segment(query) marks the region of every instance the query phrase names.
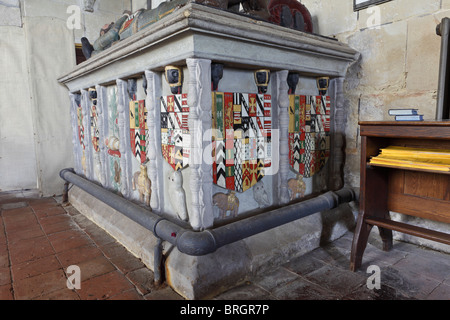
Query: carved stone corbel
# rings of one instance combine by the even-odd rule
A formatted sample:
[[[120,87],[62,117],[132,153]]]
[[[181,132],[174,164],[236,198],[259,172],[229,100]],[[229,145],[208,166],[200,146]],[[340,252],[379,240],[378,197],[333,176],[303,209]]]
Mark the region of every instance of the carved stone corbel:
[[[345,131],[347,120],[345,109],[344,84],[344,78],[337,78],[330,81],[329,94],[332,100],[331,102],[333,106],[330,124],[331,139],[330,144],[330,156],[329,163],[330,167],[328,179],[328,185],[331,190],[336,190],[341,189],[344,185],[344,175],[345,153]]]
[[[94,12],[94,5],[96,0],[83,0],[83,10],[87,12]]]
[[[120,79],[116,80],[117,86],[117,100],[118,122],[120,143],[119,150],[121,155],[120,162],[120,166],[122,171],[122,175],[121,192],[125,197],[130,198],[132,190],[131,185],[132,174],[131,161],[131,148],[129,136],[129,114],[128,109],[129,103],[127,87],[127,81]]]
[[[205,151],[211,144],[212,136],[204,133],[210,131],[212,122],[211,117],[212,98],[211,95],[211,60],[203,59],[187,59],[186,61],[189,72],[188,91],[188,103],[190,110],[188,123],[191,137],[191,150],[189,164],[191,172],[190,187],[191,191],[192,203],[189,214],[189,220],[192,226],[195,230],[199,230],[207,228],[213,225],[214,220],[212,198],[212,188],[213,182],[211,161],[205,162],[203,156]]]
[[[83,152],[84,159],[81,159],[85,162],[84,165],[84,173],[87,178],[93,180],[93,171],[91,145],[91,136],[90,113],[89,111],[90,107],[90,103],[89,94],[88,90],[81,90],[81,105],[83,118],[84,136],[84,142],[85,148]]]
[[[276,72],[277,88],[278,115],[279,117],[279,174],[279,201],[281,205],[289,203],[290,199],[288,185],[288,180],[290,167],[289,160],[289,140],[288,136],[289,120],[289,114],[288,110],[289,106],[289,98],[288,94],[289,88],[287,82],[288,70],[284,70]]]
[[[80,144],[78,140],[78,134],[77,113],[77,109],[81,98],[80,94],[76,94],[70,93],[70,98],[71,104],[70,113],[72,128],[72,139],[74,159],[75,164],[74,169],[77,174],[81,174],[82,173],[81,159],[82,153]]]
[[[146,92],[147,91],[146,101],[147,119],[147,124],[150,131],[149,134],[149,140],[147,146],[147,156],[149,160],[148,169],[148,175],[152,183],[152,193],[150,205],[153,211],[160,212],[164,209],[162,207],[163,199],[163,194],[160,184],[163,179],[162,175],[163,171],[158,169],[163,167],[162,157],[157,156],[158,152],[161,148],[160,144],[161,138],[161,131],[159,118],[160,114],[160,107],[161,85],[160,74],[150,71],[145,70],[145,77],[147,84]]]

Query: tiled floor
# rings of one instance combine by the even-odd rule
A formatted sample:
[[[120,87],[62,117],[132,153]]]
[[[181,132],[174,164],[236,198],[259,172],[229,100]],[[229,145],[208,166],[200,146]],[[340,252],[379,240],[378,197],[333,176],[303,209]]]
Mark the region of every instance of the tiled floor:
[[[148,299],[183,299],[167,286],[156,287],[153,282],[153,273],[139,260],[100,228],[87,219],[70,205],[66,206],[59,204],[59,198],[49,198],[35,199],[36,194],[32,190],[15,193],[0,193],[0,300],[52,300],[78,300],[111,299],[129,300]],[[74,275],[73,270],[67,268],[73,265],[80,267],[80,290],[67,288],[67,279]]]
[[[153,282],[153,273],[140,261],[100,228],[86,218],[71,206],[60,204],[60,198],[37,198],[33,191],[0,193],[0,300],[49,300],[53,299],[66,300],[116,299],[125,300],[183,300],[171,288],[164,285],[156,287]],[[385,300],[424,299],[450,300],[450,255],[418,247],[411,244],[396,242],[392,251],[384,252],[378,249],[381,245],[374,231],[365,253],[362,268],[357,272],[348,271],[352,233],[347,234],[336,241],[313,251],[259,277],[217,296],[214,300],[288,300],[301,299],[327,300],[344,299],[367,300],[381,299]],[[381,289],[368,289],[368,280],[371,274],[366,271],[371,264],[379,267]],[[75,274],[68,267],[74,265],[80,268],[80,289],[68,289],[66,280]]]

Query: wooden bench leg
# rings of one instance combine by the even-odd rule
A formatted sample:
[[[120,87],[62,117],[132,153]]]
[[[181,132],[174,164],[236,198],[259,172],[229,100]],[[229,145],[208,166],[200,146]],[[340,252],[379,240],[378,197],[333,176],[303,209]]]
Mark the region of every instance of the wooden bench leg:
[[[352,246],[350,261],[350,267],[351,271],[357,271],[361,267],[363,254],[365,250],[370,232],[373,226],[368,224],[364,222],[363,215],[359,215],[353,241]]]

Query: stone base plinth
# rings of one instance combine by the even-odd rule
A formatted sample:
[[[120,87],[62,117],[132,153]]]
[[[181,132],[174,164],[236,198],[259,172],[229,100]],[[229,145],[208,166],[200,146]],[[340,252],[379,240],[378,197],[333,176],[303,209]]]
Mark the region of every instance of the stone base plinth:
[[[354,226],[355,217],[349,205],[343,205],[338,208],[325,212],[317,213],[310,216],[256,235],[223,247],[211,254],[197,257],[180,253],[177,248],[170,244],[164,242],[165,270],[165,280],[174,290],[187,299],[205,299],[225,291],[272,267],[283,264],[320,246],[321,242],[337,239]],[[154,270],[154,259],[153,252],[157,241],[152,232],[144,228],[117,211],[77,187],[73,186],[69,192],[69,200],[73,206],[88,218],[102,228],[142,261],[149,269]]]

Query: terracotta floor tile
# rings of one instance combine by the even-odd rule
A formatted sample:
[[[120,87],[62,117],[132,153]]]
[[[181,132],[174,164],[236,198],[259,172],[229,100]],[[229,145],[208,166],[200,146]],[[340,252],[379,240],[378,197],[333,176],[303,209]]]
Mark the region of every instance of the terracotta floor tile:
[[[33,298],[33,300],[80,300],[80,298],[78,294],[77,294],[75,290],[67,289],[69,288],[65,288],[63,289],[58,290],[48,293],[49,294],[44,294],[38,297]]]
[[[10,268],[8,267],[1,267],[0,270],[0,286],[2,286],[8,284],[12,282],[10,272]]]
[[[92,244],[92,240],[85,234],[80,230],[68,230],[49,235],[48,238],[57,253],[67,250],[88,245],[88,244]]]
[[[63,205],[64,210],[71,216],[75,216],[80,215],[80,213],[77,209],[70,205]]]
[[[130,290],[122,292],[108,299],[109,300],[142,300],[144,299],[142,295],[137,292],[136,289],[130,289]]]
[[[0,300],[14,300],[14,298],[12,292],[12,284],[8,284],[6,285],[0,286]]]
[[[45,257],[31,261],[27,261],[20,264],[14,265],[12,267],[12,273],[14,281],[16,281],[27,278],[50,272],[62,268],[58,260],[54,254],[49,256]]]
[[[39,237],[41,237],[45,235],[40,225],[36,224],[37,225],[31,225],[26,228],[18,230],[14,230],[8,233],[7,235],[7,239],[10,245],[16,243],[17,241],[29,239]]]
[[[29,221],[37,221],[35,214],[32,212],[26,212],[22,213],[18,213],[13,215],[5,216],[3,218],[3,224],[6,226],[13,223]]]
[[[7,246],[5,245],[0,244],[0,268],[7,267],[9,267],[10,263],[9,258],[9,254],[7,248]]]
[[[30,228],[32,228],[38,224],[36,217],[33,215],[34,216],[30,216],[23,219],[15,219],[11,221],[4,221],[6,232],[7,234],[18,231]]]
[[[7,243],[7,239],[6,235],[3,231],[3,229],[4,228],[0,227],[0,246],[3,245],[5,245]]]
[[[90,260],[99,256],[103,256],[102,251],[98,249],[98,247],[93,244],[88,244],[88,245],[71,249],[61,252],[57,253],[57,256],[63,267],[67,267],[71,265],[77,265],[84,261]]]
[[[39,237],[17,241],[14,245],[11,245],[9,249],[11,260],[12,265],[18,264],[23,262],[37,259],[51,255],[55,253],[50,243],[45,236]]]
[[[47,224],[41,225],[42,228],[44,232],[48,235],[50,235],[58,232],[71,230],[73,229],[75,225],[73,221],[69,220],[65,221],[63,221],[51,224]]]
[[[52,198],[41,198],[39,199],[28,199],[27,201],[30,206],[33,207],[34,210],[38,210],[46,208],[50,208],[52,206],[58,205],[58,203]]]
[[[81,283],[81,289],[77,290],[82,300],[99,300],[108,299],[133,288],[132,284],[125,278],[125,276],[117,271],[115,271],[96,277],[92,278]]]
[[[49,216],[45,216],[38,219],[39,223],[43,226],[58,223],[64,222],[71,221],[71,217],[68,215],[64,214],[61,214]]]
[[[117,270],[112,263],[107,259],[103,256],[99,256],[89,260],[78,263],[77,265],[80,269],[81,281],[83,281]]]
[[[112,242],[105,245],[100,246],[100,248],[108,258],[109,258],[120,255],[129,253],[125,247],[118,242],[116,241],[114,242]]]
[[[120,270],[125,274],[131,271],[145,267],[144,263],[139,259],[132,255],[130,252],[127,251],[123,253],[112,257],[110,257],[111,262]]]
[[[130,272],[130,273],[126,274],[126,277],[135,285],[137,290],[142,294],[144,295],[149,293],[154,290],[155,290],[156,286],[154,282],[154,275],[152,271],[146,268],[143,268],[136,270]]]
[[[88,227],[84,229],[84,230],[95,243],[99,246],[103,246],[116,242],[116,240],[110,235],[103,230],[96,226],[91,226],[93,227]]]
[[[38,218],[48,217],[62,214],[66,214],[66,211],[60,206],[54,206],[49,208],[36,210],[35,213]]]
[[[27,300],[43,296],[57,290],[59,290],[67,287],[66,283],[67,279],[65,274],[62,269],[59,269],[54,271],[43,274],[36,276],[16,281],[13,282],[14,292],[15,298],[19,300]]]
[[[3,210],[2,209],[1,214],[3,218],[28,213],[33,213],[33,211],[31,207],[21,207],[19,208]]]

